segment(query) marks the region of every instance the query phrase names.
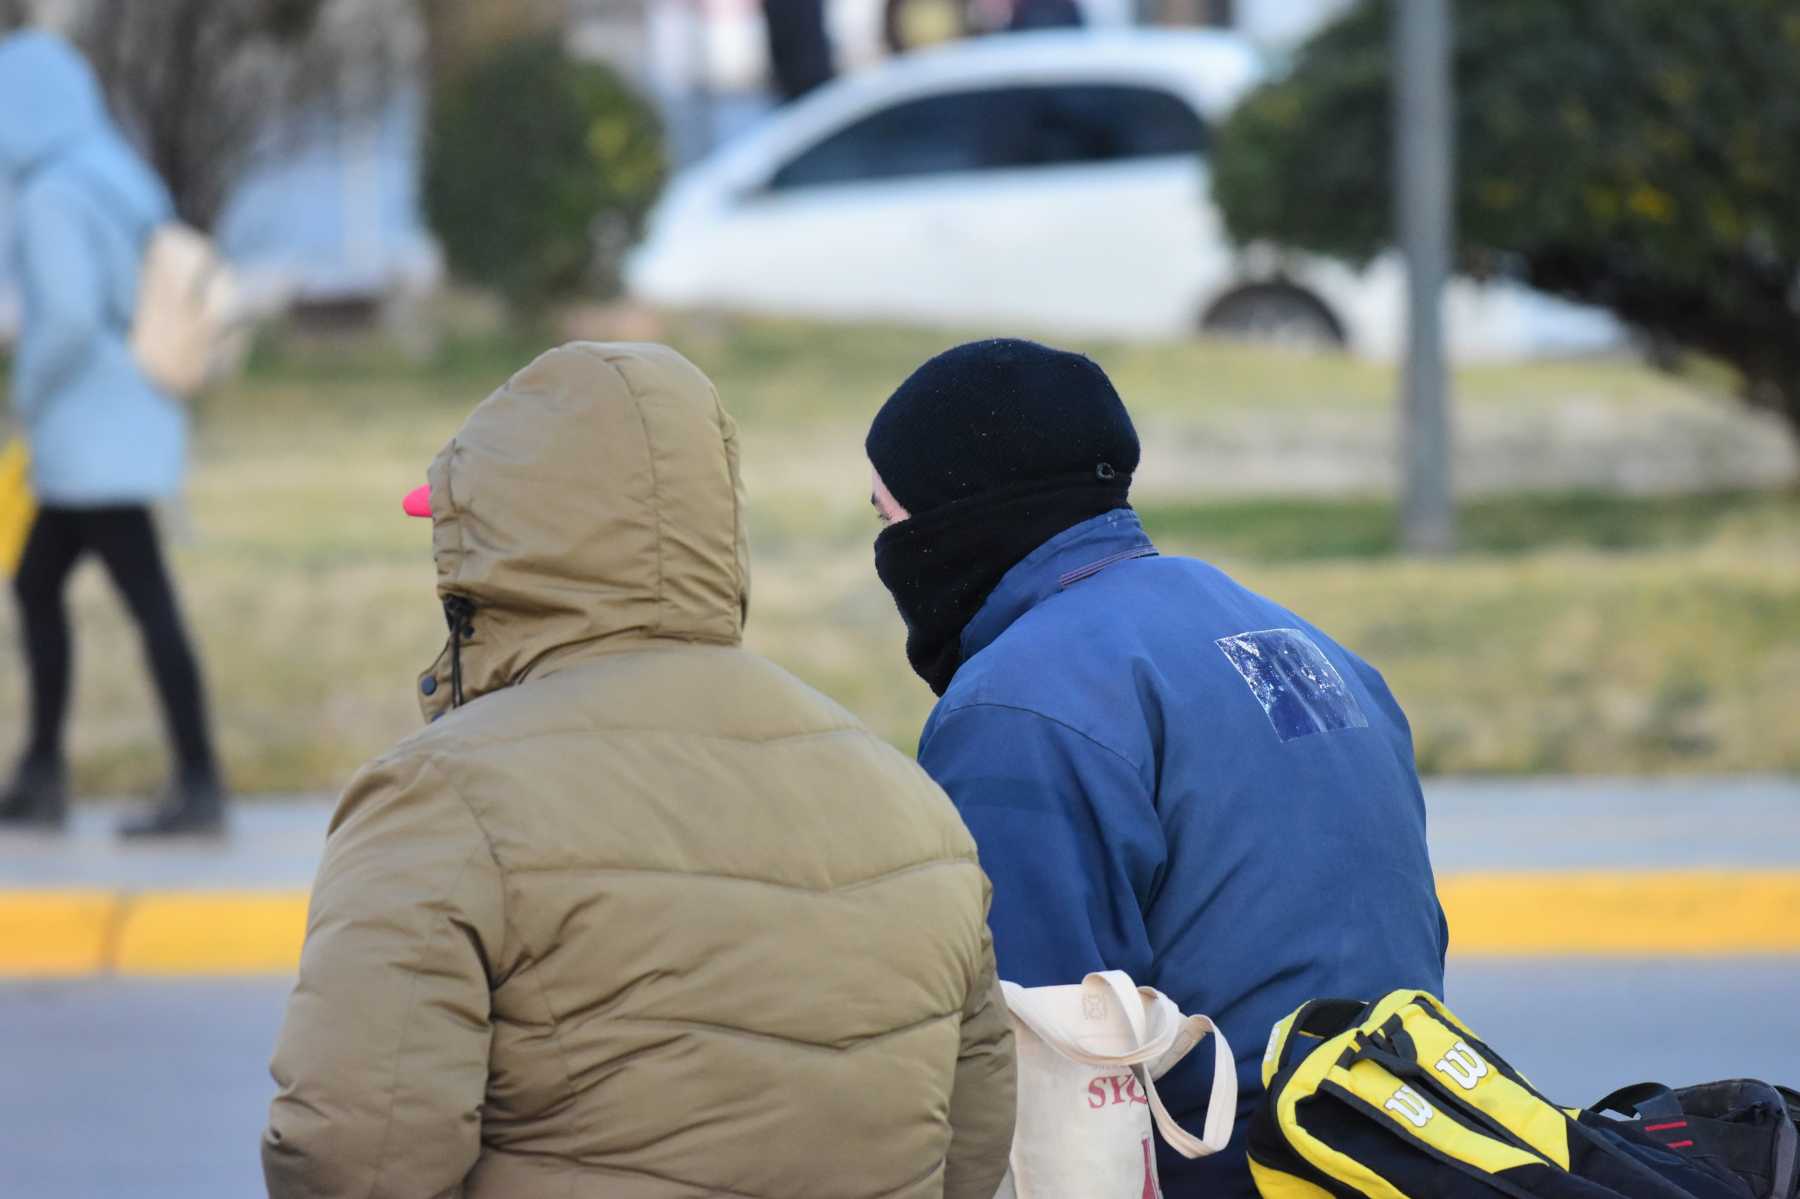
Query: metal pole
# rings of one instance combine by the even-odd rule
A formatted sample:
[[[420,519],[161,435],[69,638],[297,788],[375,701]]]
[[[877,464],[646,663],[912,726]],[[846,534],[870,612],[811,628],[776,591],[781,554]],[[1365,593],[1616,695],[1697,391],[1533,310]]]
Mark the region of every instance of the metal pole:
[[[1402,542],[1408,553],[1446,554],[1455,548],[1456,528],[1451,473],[1452,421],[1440,296],[1449,272],[1452,237],[1453,110],[1450,0],[1394,0],[1394,111],[1397,220],[1407,279],[1407,347],[1403,369],[1400,438],[1402,478],[1401,510]]]
[[[711,73],[711,14],[708,0],[692,0],[688,8],[691,16],[688,52],[691,58],[690,92],[689,96],[691,153],[694,160],[702,158],[713,148],[715,140],[714,107]]]

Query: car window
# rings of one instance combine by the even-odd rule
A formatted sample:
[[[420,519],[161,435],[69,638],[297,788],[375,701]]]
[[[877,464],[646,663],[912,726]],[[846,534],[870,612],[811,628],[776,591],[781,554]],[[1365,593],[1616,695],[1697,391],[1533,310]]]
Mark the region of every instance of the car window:
[[[992,170],[1114,161],[1173,154],[1192,155],[1203,151],[1207,134],[1203,122],[1190,106],[1171,93],[1142,85],[1072,84],[1016,86],[948,93],[906,101],[878,111],[831,134],[786,162],[771,179],[771,190]]]
[[[1082,162],[1099,162],[1168,155],[1196,155],[1205,149],[1206,133],[1202,120],[1188,104],[1167,91],[1141,86],[1103,85],[1074,85],[1032,89],[1032,126],[1028,143],[1029,163],[1047,165]]]

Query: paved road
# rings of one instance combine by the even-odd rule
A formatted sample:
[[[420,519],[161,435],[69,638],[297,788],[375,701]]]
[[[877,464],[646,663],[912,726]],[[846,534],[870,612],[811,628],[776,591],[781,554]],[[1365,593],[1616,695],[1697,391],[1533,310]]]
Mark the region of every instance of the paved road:
[[[45,1199],[235,1199],[262,1194],[256,1148],[270,1093],[265,1067],[288,986],[276,980],[158,982],[98,978],[79,982],[0,983],[0,1199],[16,1195]],[[1621,1084],[1651,1077],[1677,1083],[1744,1074],[1800,1085],[1800,959],[1640,961],[1452,961],[1451,1005],[1552,1096],[1584,1103]],[[1800,863],[1800,782],[1789,778],[1667,782],[1455,781],[1428,783],[1434,859],[1441,872],[1698,867],[1789,869]],[[67,838],[0,837],[0,888],[294,888],[309,884],[330,810],[328,801],[302,798],[241,807],[231,840],[219,846],[120,847],[111,834],[113,812],[85,809]]]
[[[1468,871],[1694,868],[1787,868],[1800,866],[1800,778],[1754,776],[1716,779],[1430,779],[1426,783],[1433,861],[1440,874]],[[0,888],[254,889],[307,887],[312,880],[333,804],[327,797],[270,797],[241,804],[232,814],[232,835],[226,842],[149,846],[121,844],[114,833],[117,805],[89,804],[79,809],[68,836],[0,834]]]
[[[256,1148],[270,1092],[265,1067],[287,988],[278,981],[192,982],[94,981],[0,985],[0,1194],[49,1199],[237,1199],[262,1194]],[[1555,1099],[1583,1103],[1622,1083],[1653,1077],[1676,1083],[1747,1074],[1800,1084],[1800,960],[1747,960],[1716,962],[1453,961],[1449,998],[1459,1013]]]

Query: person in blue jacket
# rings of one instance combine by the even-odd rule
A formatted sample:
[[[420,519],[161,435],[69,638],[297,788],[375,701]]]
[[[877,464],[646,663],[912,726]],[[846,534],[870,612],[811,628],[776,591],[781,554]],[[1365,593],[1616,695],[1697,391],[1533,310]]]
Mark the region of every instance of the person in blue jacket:
[[[21,293],[23,321],[12,374],[11,402],[28,440],[39,514],[28,537],[15,580],[31,694],[31,717],[26,750],[0,805],[4,824],[56,827],[64,821],[67,788],[63,736],[69,694],[71,643],[63,593],[77,561],[90,552],[104,564],[140,628],[177,757],[176,779],[159,809],[122,830],[126,835],[217,832],[222,826],[223,793],[207,728],[200,677],[162,556],[150,505],[177,492],[185,471],[187,424],[184,408],[145,379],[128,346],[142,255],[153,230],[173,217],[167,189],[109,122],[92,69],[67,43],[49,34],[28,31],[0,40],[0,179],[15,189],[13,252]]]
[[[1128,502],[1141,448],[1129,414],[1103,371],[1086,357],[1014,339],[960,345],[922,365],[878,411],[866,440],[881,531],[874,563],[906,623],[908,660],[940,698],[922,733],[919,761],[950,795],[973,833],[995,890],[990,918],[1001,976],[1026,986],[1075,983],[1092,970],[1118,969],[1219,1023],[1236,1054],[1241,1097],[1232,1146],[1217,1156],[1187,1162],[1163,1147],[1158,1164],[1168,1197],[1253,1196],[1243,1141],[1261,1092],[1260,1063],[1272,1025],[1308,999],[1330,996],[1373,998],[1400,986],[1441,993],[1448,933],[1428,859],[1424,807],[1406,718],[1378,673],[1311,623],[1198,560],[1159,554]],[[1212,1070],[1210,1039],[1159,1086],[1173,1113],[1190,1129],[1202,1124]]]

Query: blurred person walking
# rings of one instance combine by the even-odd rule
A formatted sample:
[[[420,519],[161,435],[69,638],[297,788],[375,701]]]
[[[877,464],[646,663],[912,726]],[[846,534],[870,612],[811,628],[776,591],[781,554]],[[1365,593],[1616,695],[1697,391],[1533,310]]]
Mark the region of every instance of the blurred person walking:
[[[1085,24],[1082,10],[1075,0],[1015,0],[1007,26],[1009,32],[1023,32],[1046,29],[1077,27]]]
[[[1115,969],[1216,1020],[1237,1052],[1240,1099],[1231,1147],[1216,1156],[1190,1161],[1161,1146],[1158,1169],[1170,1199],[1254,1195],[1243,1142],[1261,1094],[1261,1053],[1274,1023],[1319,996],[1378,996],[1401,986],[1441,993],[1447,930],[1427,854],[1425,814],[1407,720],[1378,673],[1310,623],[1198,560],[1159,555],[1128,501],[1141,446],[1127,410],[1102,370],[1086,357],[1019,340],[992,340],[956,347],[922,365],[879,410],[866,440],[876,509],[887,527],[875,541],[875,566],[906,624],[909,661],[940,698],[921,735],[919,761],[949,793],[974,835],[995,891],[991,919],[1001,977],[1028,987],[1078,983],[1088,972]],[[1210,1040],[1159,1083],[1177,1122],[1195,1128],[1206,1108],[1214,1056]]]
[[[1012,1045],[984,918],[987,886],[966,828],[924,773],[840,708],[740,644],[750,590],[736,430],[705,375],[667,347],[579,343],[546,353],[479,405],[437,458],[406,509],[432,517],[438,592],[450,627],[448,646],[418,684],[427,727],[358,774],[335,812],[313,895],[301,968],[271,1068],[279,1087],[262,1150],[271,1199],[337,1196],[734,1195],[991,1199],[1005,1171],[1014,1118]]]
[[[764,0],[763,4],[771,68],[777,90],[782,100],[791,102],[830,82],[835,73],[833,48],[828,34],[823,0]]]
[[[1025,32],[1048,29],[1078,27],[1086,24],[1085,15],[1077,0],[885,0],[882,17],[883,41],[891,53],[900,54],[954,38],[992,32]]]
[[[0,41],[0,171],[16,190],[14,245],[22,294],[23,321],[12,382],[12,399],[26,432],[39,511],[15,576],[30,690],[30,730],[23,756],[0,804],[0,821],[9,826],[58,827],[66,820],[67,778],[64,737],[71,673],[71,635],[64,597],[70,574],[90,552],[104,564],[139,627],[174,751],[176,774],[160,807],[120,829],[125,836],[221,832],[225,794],[208,730],[201,679],[163,556],[150,506],[178,491],[185,471],[187,418],[181,403],[158,391],[136,364],[128,344],[143,252],[152,232],[172,216],[167,189],[110,123],[92,69],[65,41],[28,31]]]

